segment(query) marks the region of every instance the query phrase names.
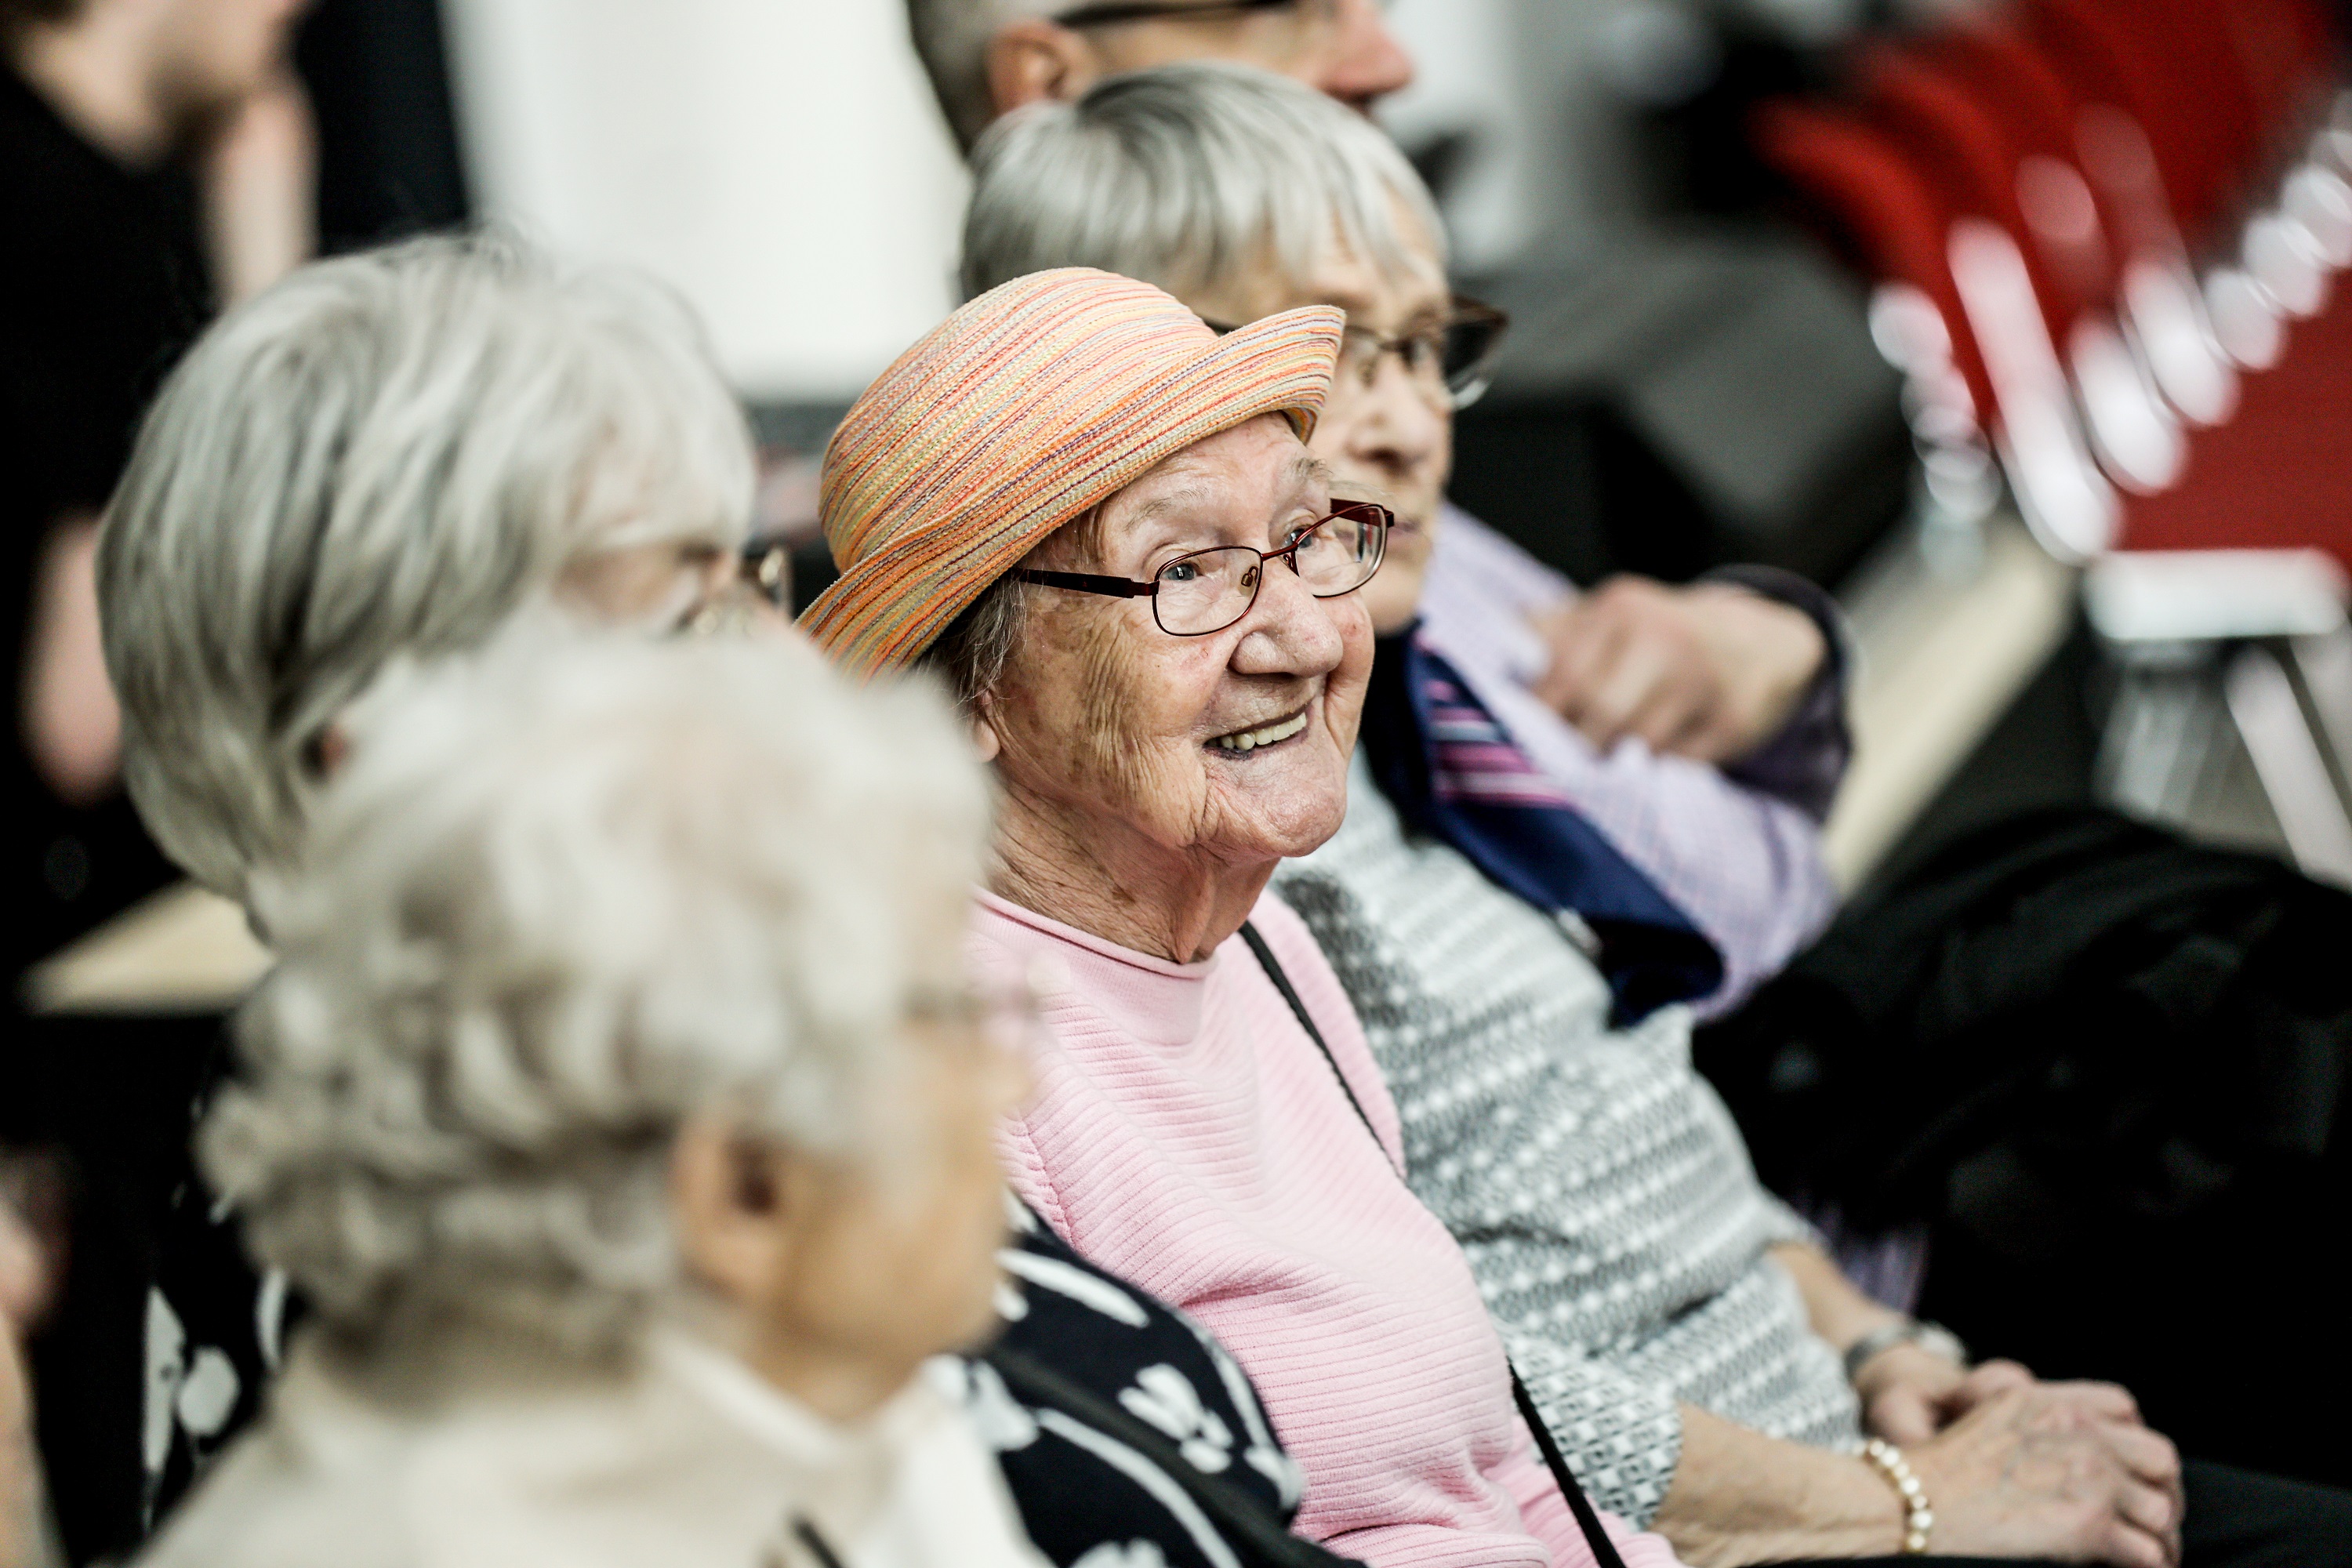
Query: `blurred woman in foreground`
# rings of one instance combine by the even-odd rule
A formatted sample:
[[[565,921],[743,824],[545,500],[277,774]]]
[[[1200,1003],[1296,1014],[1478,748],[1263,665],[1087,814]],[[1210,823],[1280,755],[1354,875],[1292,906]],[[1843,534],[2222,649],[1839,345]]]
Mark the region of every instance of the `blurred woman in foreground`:
[[[281,960],[239,1022],[248,1077],[206,1119],[204,1163],[265,1262],[284,1268],[316,1315],[297,1336],[267,1421],[235,1450],[150,1556],[156,1563],[551,1563],[1035,1564],[986,1449],[919,1366],[988,1332],[1004,1217],[989,1135],[1024,1076],[962,981],[956,948],[986,819],[985,792],[945,717],[918,694],[853,694],[792,643],[583,645],[558,638],[404,681],[353,723],[354,755],[321,801],[299,872],[260,891]]]

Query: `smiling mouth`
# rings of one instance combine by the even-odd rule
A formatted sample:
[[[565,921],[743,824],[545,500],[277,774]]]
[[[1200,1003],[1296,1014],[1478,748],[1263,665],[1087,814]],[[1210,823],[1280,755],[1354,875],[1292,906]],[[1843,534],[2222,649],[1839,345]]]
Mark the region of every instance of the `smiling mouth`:
[[[1279,743],[1299,734],[1307,727],[1307,710],[1303,709],[1290,716],[1254,729],[1236,731],[1216,737],[1205,743],[1211,748],[1229,754],[1248,752],[1256,749]]]

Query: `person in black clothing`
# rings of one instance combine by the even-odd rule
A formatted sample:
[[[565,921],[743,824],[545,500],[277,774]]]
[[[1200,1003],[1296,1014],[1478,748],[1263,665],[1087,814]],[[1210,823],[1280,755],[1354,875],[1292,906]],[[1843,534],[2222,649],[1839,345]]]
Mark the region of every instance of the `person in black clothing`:
[[[100,659],[90,566],[96,521],[123,465],[141,413],[164,373],[219,300],[255,291],[306,253],[310,195],[305,111],[281,74],[296,0],[0,0],[0,631],[17,720],[5,746],[6,927],[15,933],[1,951],[11,996],[24,967],[163,881],[169,873],[117,789],[117,717]]]
[[[306,110],[279,74],[298,0],[0,0],[0,661],[5,661],[10,722],[0,741],[0,897],[7,911],[0,950],[0,1012],[16,1015],[24,970],[172,876],[116,784],[116,708],[100,663],[91,564],[96,528],[150,395],[218,300],[252,293],[307,251],[310,199]],[[68,1128],[103,1122],[106,1142],[132,1146],[152,1129],[116,1100],[65,1090],[52,1069],[67,1043],[16,1019],[0,1076],[0,1144],[69,1144]],[[72,1334],[89,1326],[88,1287],[122,1250],[106,1189],[70,1158],[60,1163],[60,1294],[30,1355],[33,1371],[79,1364]],[[46,1447],[58,1428],[87,1425],[94,1407],[82,1388],[55,1387],[40,1405]],[[133,1384],[144,1371],[135,1342],[116,1372]],[[139,1321],[136,1298],[122,1302],[122,1320]],[[10,1358],[24,1323],[5,1324]],[[89,1478],[68,1463],[68,1491]]]
[[[1976,1344],[2026,1361],[2045,1375],[2109,1377],[2130,1386],[2147,1419],[2193,1453],[2336,1487],[2352,1486],[2352,1441],[2341,1415],[2352,1395],[2352,1358],[2343,1342],[2335,1237],[2352,1196],[2352,1119],[2344,1111],[2352,1062],[2352,896],[2263,856],[2203,845],[2105,811],[2063,806],[2002,819],[1961,835],[1854,910],[1743,1009],[1701,1034],[1694,1052],[1743,1124],[1761,1177],[1832,1205],[1862,1233],[1908,1229],[1929,1239],[1921,1308]]]

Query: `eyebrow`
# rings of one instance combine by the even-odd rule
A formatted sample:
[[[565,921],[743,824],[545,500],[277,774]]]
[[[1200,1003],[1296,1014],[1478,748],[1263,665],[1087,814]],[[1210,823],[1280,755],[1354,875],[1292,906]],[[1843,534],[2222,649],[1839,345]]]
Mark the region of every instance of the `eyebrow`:
[[[1157,495],[1140,505],[1128,525],[1138,528],[1157,521],[1171,513],[1181,513],[1210,504],[1214,499],[1206,488],[1197,484],[1183,484]],[[1291,455],[1283,484],[1286,496],[1319,484],[1328,488],[1337,482],[1337,474],[1328,463],[1303,448]]]
[[[1337,482],[1338,476],[1329,464],[1303,448],[1292,456],[1286,483],[1292,490],[1306,489],[1318,483],[1328,488]]]
[[[1211,499],[1206,488],[1196,484],[1183,484],[1151,498],[1139,507],[1130,521],[1130,526],[1138,526],[1153,521],[1171,512],[1185,511],[1206,504]]]

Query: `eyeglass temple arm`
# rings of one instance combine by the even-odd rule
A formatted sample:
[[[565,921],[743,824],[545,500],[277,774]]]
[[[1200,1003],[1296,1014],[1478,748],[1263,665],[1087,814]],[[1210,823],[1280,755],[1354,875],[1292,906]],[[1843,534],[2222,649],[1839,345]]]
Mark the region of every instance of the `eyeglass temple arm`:
[[[1206,4],[1171,3],[1167,0],[1137,0],[1133,3],[1085,4],[1047,16],[1049,21],[1066,27],[1109,25],[1135,20],[1181,19],[1195,16],[1279,9],[1295,4],[1295,0],[1213,0]]]
[[[1156,583],[1136,581],[1121,577],[1049,571],[1024,568],[1013,574],[1018,580],[1034,584],[1118,597],[1151,596],[1156,591]]]

